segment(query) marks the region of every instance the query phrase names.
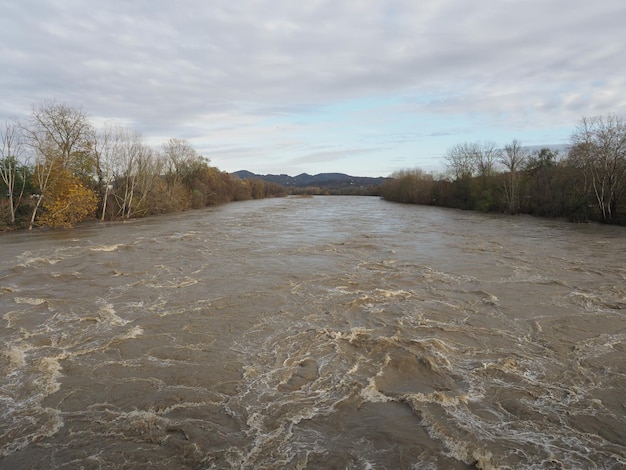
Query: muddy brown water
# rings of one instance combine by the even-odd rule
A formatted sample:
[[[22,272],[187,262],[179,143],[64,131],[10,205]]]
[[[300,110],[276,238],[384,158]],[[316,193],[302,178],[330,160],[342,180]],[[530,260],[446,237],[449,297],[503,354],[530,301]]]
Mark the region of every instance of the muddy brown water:
[[[399,205],[368,197],[317,197],[238,202],[215,208],[123,223],[88,224],[70,231],[3,234],[0,241],[0,469],[66,469],[133,468],[252,469],[314,468],[379,469],[552,468],[617,469],[626,468],[626,229],[531,218],[498,216],[427,207]]]

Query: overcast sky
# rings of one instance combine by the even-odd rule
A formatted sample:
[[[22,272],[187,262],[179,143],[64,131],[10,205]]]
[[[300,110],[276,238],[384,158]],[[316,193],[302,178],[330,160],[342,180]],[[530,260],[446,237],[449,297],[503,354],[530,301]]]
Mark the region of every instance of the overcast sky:
[[[84,109],[96,125],[111,120],[141,132],[149,144],[157,147],[171,137],[185,139],[222,171],[246,169],[257,173],[301,173],[342,172],[360,176],[386,176],[396,170],[419,167],[430,172],[443,169],[445,150],[460,142],[493,141],[502,146],[516,138],[526,145],[566,144],[580,117],[626,113],[626,0],[243,0],[109,0],[98,2],[83,0],[0,0],[0,121],[28,115],[34,105],[50,100]]]

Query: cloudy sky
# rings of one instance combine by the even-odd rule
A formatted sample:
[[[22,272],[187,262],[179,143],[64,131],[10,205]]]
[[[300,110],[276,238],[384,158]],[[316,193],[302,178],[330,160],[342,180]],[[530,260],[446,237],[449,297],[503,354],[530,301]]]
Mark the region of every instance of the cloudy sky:
[[[419,167],[428,171],[443,170],[445,150],[460,142],[493,141],[502,146],[516,138],[526,145],[565,144],[582,116],[626,114],[626,0],[611,0],[110,0],[99,2],[84,0],[0,0],[0,121],[28,115],[34,105],[49,100],[82,108],[97,125],[110,120],[141,132],[149,144],[157,147],[171,137],[186,139],[219,169],[230,171],[245,169],[258,173],[342,172],[362,176],[387,176],[395,170]]]

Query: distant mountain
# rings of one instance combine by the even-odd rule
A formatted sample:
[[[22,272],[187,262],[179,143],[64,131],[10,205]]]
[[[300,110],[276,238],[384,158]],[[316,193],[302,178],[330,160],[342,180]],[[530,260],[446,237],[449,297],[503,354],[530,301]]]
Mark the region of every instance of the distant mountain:
[[[303,173],[294,177],[284,174],[276,175],[272,174],[262,175],[256,174],[245,170],[241,170],[231,174],[243,180],[248,179],[259,179],[264,181],[277,183],[287,187],[295,187],[299,188],[314,187],[333,189],[352,187],[356,188],[361,187],[379,186],[387,179],[383,177],[371,178],[373,177],[356,177],[341,173],[324,173],[313,175]]]

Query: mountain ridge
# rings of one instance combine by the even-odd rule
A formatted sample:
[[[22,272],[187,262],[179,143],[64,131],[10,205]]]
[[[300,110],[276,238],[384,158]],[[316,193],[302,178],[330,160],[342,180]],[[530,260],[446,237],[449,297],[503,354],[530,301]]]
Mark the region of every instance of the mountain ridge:
[[[316,187],[332,188],[345,187],[356,187],[379,186],[388,178],[382,177],[365,177],[353,176],[342,173],[321,173],[313,175],[306,173],[302,173],[296,176],[292,176],[285,174],[267,174],[263,175],[254,173],[246,170],[239,170],[231,174],[243,180],[248,179],[259,179],[263,181],[277,183],[287,187],[295,187],[302,188],[315,186]]]

